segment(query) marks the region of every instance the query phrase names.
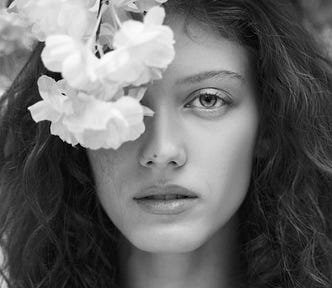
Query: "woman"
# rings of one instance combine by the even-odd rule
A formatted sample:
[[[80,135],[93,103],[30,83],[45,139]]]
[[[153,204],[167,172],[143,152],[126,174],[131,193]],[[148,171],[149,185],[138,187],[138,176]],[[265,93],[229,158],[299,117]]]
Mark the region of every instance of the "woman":
[[[41,45],[36,49],[29,62],[2,100],[1,131],[1,207],[0,212],[1,242],[7,261],[5,276],[12,287],[206,287],[331,287],[332,283],[332,208],[332,134],[332,76],[331,63],[301,25],[292,6],[286,1],[263,0],[199,1],[171,0],[164,4],[167,12],[166,24],[173,29],[175,37],[175,57],[161,79],[150,84],[141,103],[155,111],[154,117],[144,119],[146,130],[138,139],[124,143],[119,149],[85,149],[80,146],[73,147],[50,135],[48,122],[34,123],[26,108],[40,100],[36,81],[44,73],[58,80],[60,75],[46,71],[40,60]],[[166,196],[184,198],[166,205]]]

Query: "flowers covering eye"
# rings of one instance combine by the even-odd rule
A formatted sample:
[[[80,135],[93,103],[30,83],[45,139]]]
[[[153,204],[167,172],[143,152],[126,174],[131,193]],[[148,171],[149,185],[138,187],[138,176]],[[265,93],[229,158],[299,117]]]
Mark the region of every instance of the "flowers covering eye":
[[[163,23],[166,13],[161,5],[168,0],[115,0],[111,1],[93,0],[15,0],[9,8],[11,12],[16,14],[31,27],[31,33],[40,41],[46,41],[41,55],[42,61],[48,70],[61,73],[63,79],[57,82],[44,74],[40,77],[37,83],[42,100],[28,107],[34,122],[51,121],[50,133],[58,136],[64,141],[74,146],[78,144],[88,149],[118,149],[124,142],[136,140],[145,130],[143,120],[144,116],[153,116],[154,112],[140,103],[149,82],[159,78],[175,57],[173,31]],[[131,19],[132,13],[140,13],[143,20],[139,21]]]

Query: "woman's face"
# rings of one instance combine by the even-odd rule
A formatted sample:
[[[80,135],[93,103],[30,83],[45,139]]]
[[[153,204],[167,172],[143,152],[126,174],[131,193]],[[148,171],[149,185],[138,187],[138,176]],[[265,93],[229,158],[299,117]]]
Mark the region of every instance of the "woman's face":
[[[155,111],[154,117],[144,117],[146,130],[137,140],[124,143],[118,150],[88,150],[88,156],[91,163],[96,183],[98,197],[106,213],[128,241],[141,250],[153,252],[186,252],[194,250],[203,244],[226,224],[235,213],[244,199],[248,189],[259,117],[255,100],[255,93],[254,73],[247,50],[243,47],[218,36],[214,32],[193,23],[188,26],[189,31],[185,32],[183,21],[173,18],[169,23],[175,34],[176,57],[163,75],[162,79],[151,83],[141,103]],[[183,200],[186,204],[179,210],[165,210],[157,205],[149,209],[134,199],[138,194],[146,192],[149,186],[173,184],[182,186],[193,191],[199,198]]]

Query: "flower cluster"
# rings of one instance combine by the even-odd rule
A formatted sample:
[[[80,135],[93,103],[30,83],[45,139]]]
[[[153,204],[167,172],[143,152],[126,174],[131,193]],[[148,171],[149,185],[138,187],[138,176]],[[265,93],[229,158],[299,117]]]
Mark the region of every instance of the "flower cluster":
[[[160,6],[165,0],[61,0],[15,0],[9,8],[31,25],[31,32],[40,41],[45,41],[45,47],[41,55],[43,63],[48,70],[61,73],[63,79],[57,82],[51,78],[44,75],[39,78],[38,85],[42,100],[29,107],[33,120],[37,122],[46,120],[51,122],[50,131],[52,135],[57,135],[64,141],[72,145],[79,144],[84,147],[92,149],[109,148],[118,149],[123,142],[136,140],[145,130],[143,116],[153,116],[154,112],[139,103],[143,97],[148,83],[162,77],[162,73],[175,57],[173,31],[167,26],[163,25],[165,14],[164,8]],[[141,13],[143,21],[139,21],[131,19],[131,13]]]

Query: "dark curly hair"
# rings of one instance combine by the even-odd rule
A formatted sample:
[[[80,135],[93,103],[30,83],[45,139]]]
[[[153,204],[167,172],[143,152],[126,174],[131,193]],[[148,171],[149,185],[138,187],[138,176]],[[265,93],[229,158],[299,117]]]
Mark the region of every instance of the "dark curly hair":
[[[304,29],[299,16],[290,0],[169,0],[166,4],[167,13],[179,13],[189,21],[196,21],[214,28],[224,37],[244,45],[255,55],[256,77],[259,89],[258,94],[261,118],[249,191],[240,209],[242,256],[246,282],[245,287],[260,288],[266,287],[293,288],[332,287],[332,64],[319,43]],[[50,135],[48,122],[35,123],[26,108],[40,100],[36,81],[43,73],[59,80],[61,75],[47,71],[40,60],[40,54],[43,47],[41,42],[13,84],[0,100],[0,184],[0,245],[4,252],[5,264],[1,272],[9,287],[15,288],[108,287],[118,287],[118,249],[120,233],[103,210],[96,195],[94,182],[85,149],[79,146],[73,147]]]

